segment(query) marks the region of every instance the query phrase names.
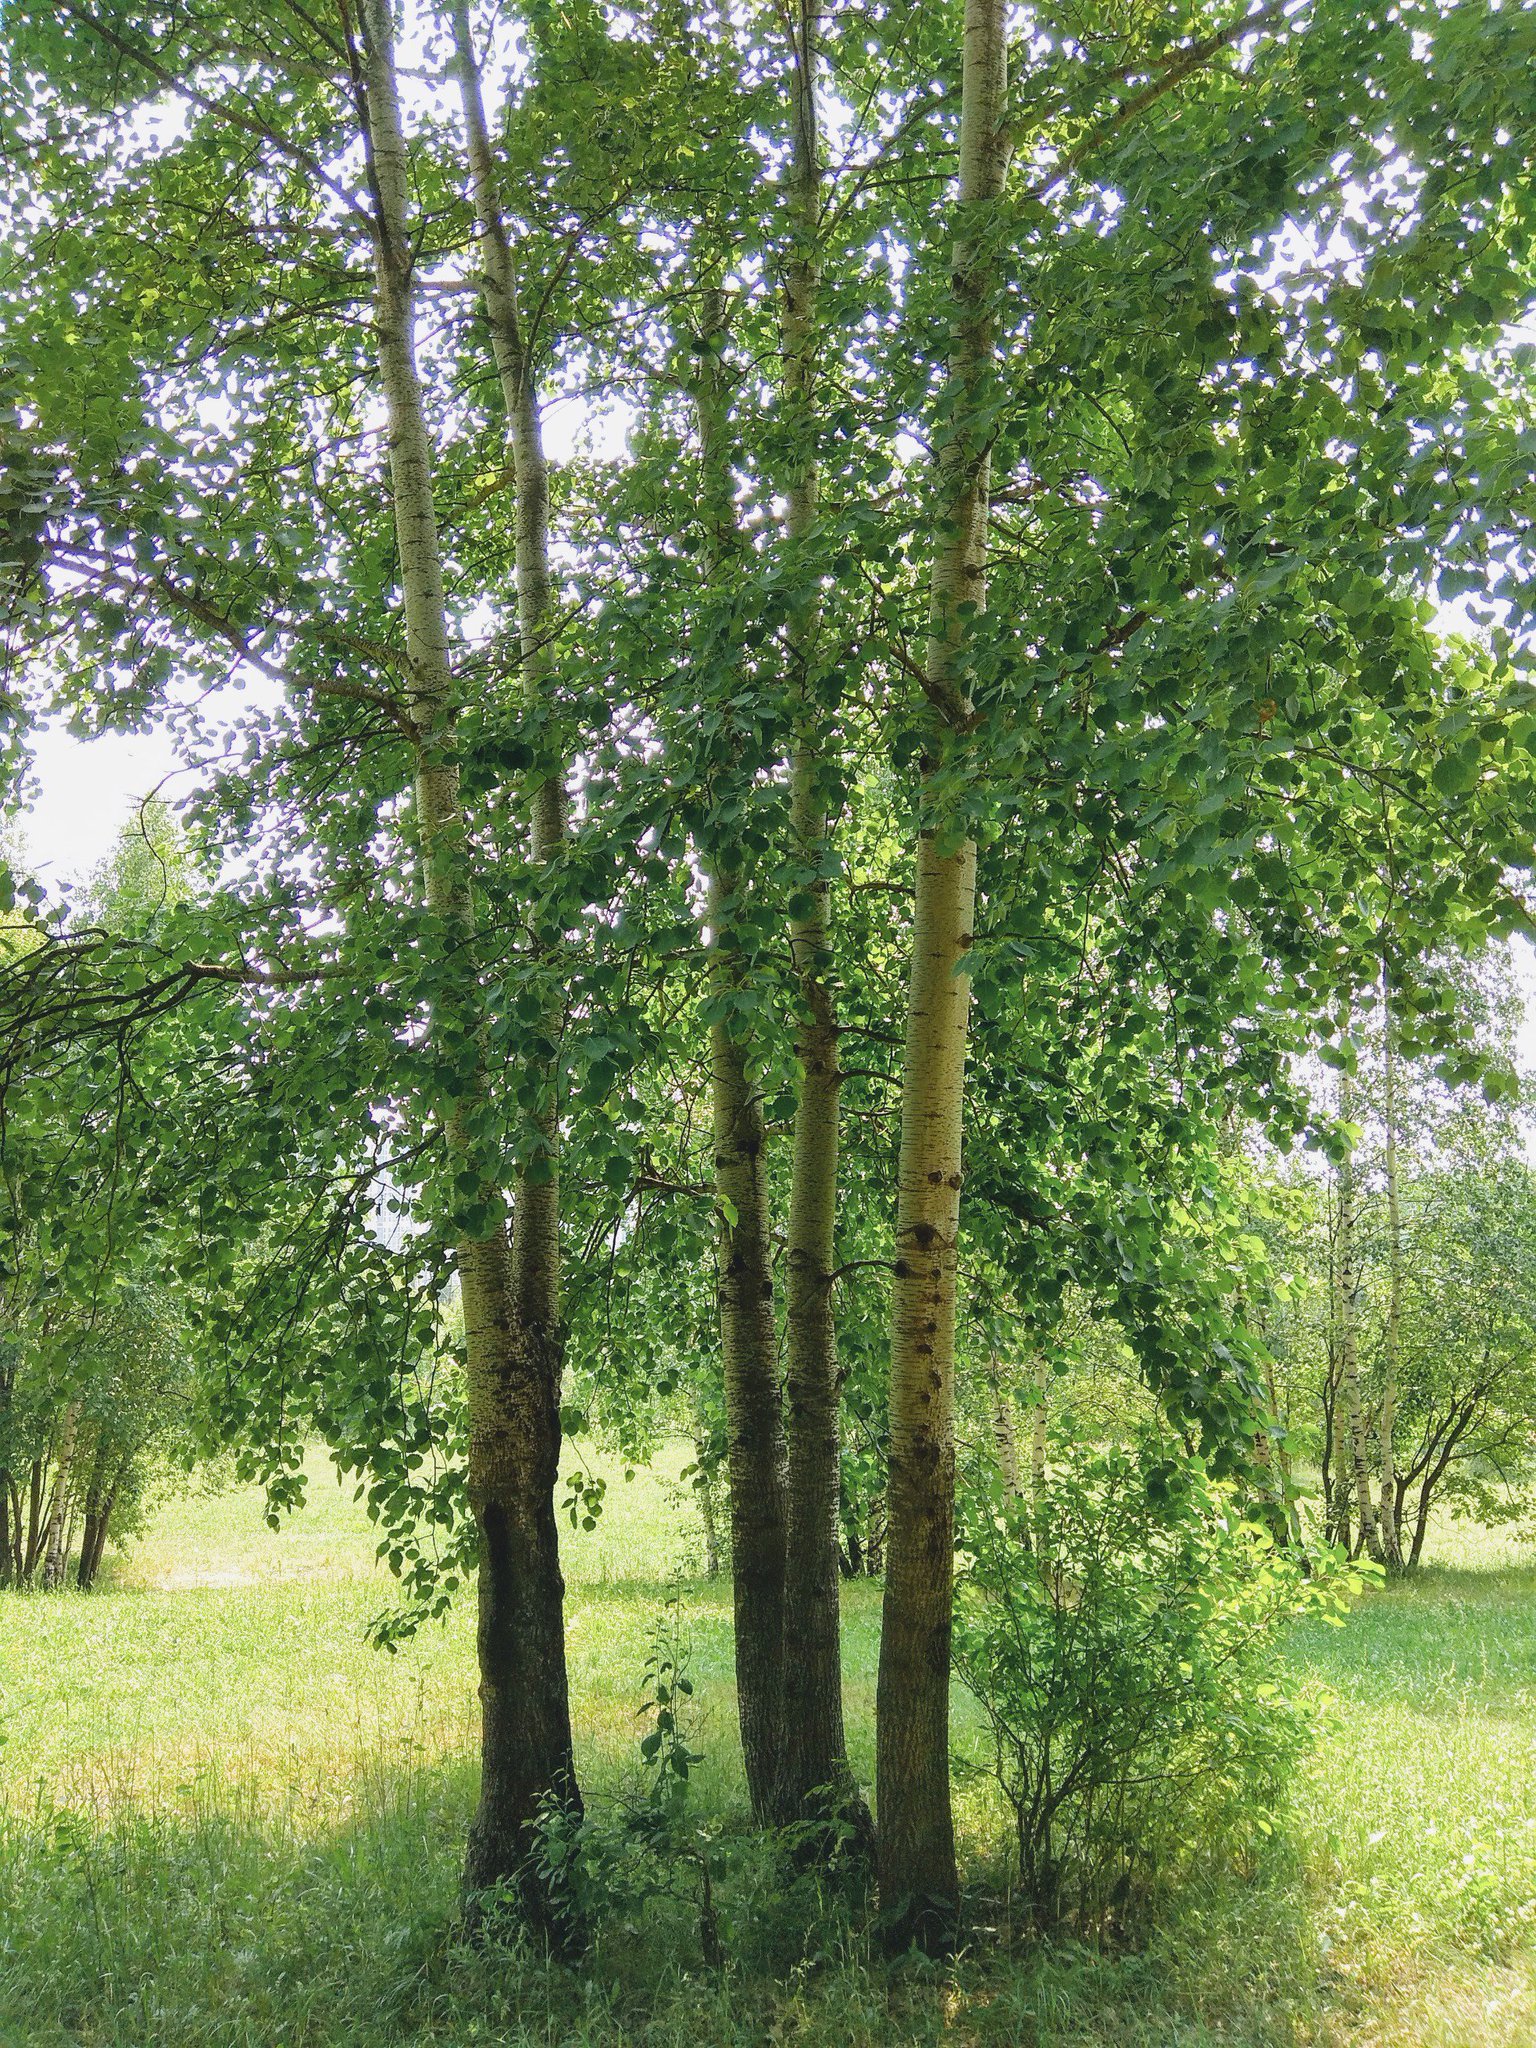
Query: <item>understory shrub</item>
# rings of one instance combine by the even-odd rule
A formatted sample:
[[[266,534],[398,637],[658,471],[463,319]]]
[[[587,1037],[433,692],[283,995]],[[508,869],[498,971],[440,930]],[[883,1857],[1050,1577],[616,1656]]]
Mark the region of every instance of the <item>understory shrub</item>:
[[[1080,1449],[1021,1496],[994,1478],[968,1493],[956,1601],[956,1668],[983,1711],[991,1736],[991,1770],[1013,1816],[1017,1879],[1025,1909],[1040,1926],[1092,1934],[1128,1930],[1152,1898],[1200,1862],[1245,1860],[1274,1828],[1295,1763],[1309,1743],[1319,1704],[1286,1691],[1276,1641],[1283,1623],[1306,1611],[1337,1619],[1360,1584],[1360,1573],[1335,1552],[1278,1546],[1270,1530],[1244,1512],[1237,1489],[1151,1439],[1126,1445]]]

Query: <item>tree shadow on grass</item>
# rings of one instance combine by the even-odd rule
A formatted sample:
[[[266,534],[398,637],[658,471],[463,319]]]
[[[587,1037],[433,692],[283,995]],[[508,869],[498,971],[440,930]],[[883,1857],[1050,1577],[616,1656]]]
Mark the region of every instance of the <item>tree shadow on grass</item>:
[[[607,1917],[580,1967],[555,1965],[515,1940],[469,1949],[455,1934],[459,1861],[475,1788],[472,1763],[373,1757],[316,1791],[312,1769],[288,1785],[201,1777],[158,1806],[125,1800],[94,1810],[48,1805],[0,1817],[0,2044],[22,2048],[380,2048],[407,2043],[590,2044],[595,2048],[675,2048],[770,2042],[1127,2044],[1289,2048],[1315,2038],[1303,2026],[1317,1983],[1293,1860],[1281,1847],[1260,1880],[1192,1890],[1135,1955],[1029,1941],[983,1904],[961,1955],[941,1965],[876,1961],[859,1904],[802,1876],[786,1890],[785,1863],[729,1810],[700,1816],[721,1838],[718,1904],[724,1965],[705,1964],[691,1888]]]

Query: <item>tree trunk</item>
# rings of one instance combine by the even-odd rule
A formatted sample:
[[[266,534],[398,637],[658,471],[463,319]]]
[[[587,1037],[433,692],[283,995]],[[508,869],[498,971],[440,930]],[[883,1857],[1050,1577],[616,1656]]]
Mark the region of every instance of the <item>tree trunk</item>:
[[[97,1522],[94,1542],[89,1559],[89,1583],[94,1584],[102,1562],[116,1504],[129,1477],[133,1461],[133,1453],[129,1452],[122,1458],[103,1495]]]
[[[401,128],[388,0],[364,0],[366,138],[377,207],[377,338],[389,430],[389,463],[417,728],[416,813],[427,904],[442,930],[441,994],[429,1027],[432,1057],[453,1079],[442,1121],[457,1186],[475,1183],[455,1247],[465,1324],[469,1497],[480,1535],[478,1652],[482,1714],[482,1786],[465,1862],[469,1919],[478,1923],[485,1893],[507,1882],[515,1886],[528,1917],[547,1938],[564,1943],[579,1934],[531,1856],[540,1819],[549,1806],[580,1813],[572,1749],[554,1490],[559,1455],[559,1353],[552,1195],[518,1218],[515,1242],[509,1243],[485,1057],[485,1010],[476,957],[474,909],[455,735],[458,689],[452,668],[433,490],[433,459],[414,354],[415,289],[409,224],[407,155]]]
[[[72,1491],[70,1496],[63,1542],[58,1584],[62,1584],[67,1576],[67,1565],[74,1548],[74,1540],[79,1517],[79,1502],[78,1495]]]
[[[1038,1523],[1043,1511],[1043,1502],[1047,1476],[1047,1456],[1049,1436],[1050,1389],[1053,1376],[1048,1361],[1042,1357],[1036,1360],[1033,1376],[1036,1399],[1031,1414],[1030,1487],[1034,1515]]]
[[[10,1483],[12,1537],[12,1583],[21,1583],[25,1577],[25,1524],[21,1491],[13,1474]]]
[[[777,1826],[782,1820],[784,1594],[786,1558],[786,1459],[777,1365],[762,1094],[748,1073],[744,1046],[727,1018],[717,1018],[710,1030],[715,1179],[718,1214],[717,1277],[725,1392],[738,1708],[749,1797],[759,1823]],[[728,948],[733,922],[730,882],[711,878],[709,916],[713,934],[712,980],[716,993],[729,994],[737,979]]]
[[[705,848],[710,877],[708,890],[711,1090],[717,1223],[717,1290],[725,1400],[738,1712],[749,1798],[757,1821],[773,1827],[785,1820],[784,1727],[785,1578],[787,1561],[787,1469],[771,1267],[772,1242],[762,1095],[748,1068],[751,1033],[737,1005],[746,981],[738,944],[738,880],[721,846]],[[729,404],[721,356],[726,324],[725,295],[713,287],[705,292],[694,395],[701,451],[701,507],[706,571],[715,588],[731,573],[739,548],[731,481]]]
[[[102,1519],[100,1509],[86,1511],[83,1527],[81,1547],[77,1570],[77,1585],[80,1591],[89,1591],[93,1585],[103,1543],[101,1528]]]
[[[998,1362],[994,1358],[991,1369],[991,1401],[994,1445],[998,1467],[1006,1492],[1016,1500],[1023,1499],[1026,1491],[1020,1462],[1012,1392],[1005,1381]]]
[[[560,1290],[557,1063],[558,1015],[546,1019],[549,1046],[538,1071],[541,1148],[538,1161],[518,1179],[511,1247],[512,1281],[531,1433],[544,1452],[527,1507],[535,1517],[531,1553],[546,1584],[545,1597],[509,1619],[505,1633],[492,1623],[513,1680],[523,1656],[532,1655],[547,1672],[557,1666],[560,1728],[547,1731],[562,1805],[579,1811],[572,1763],[563,1638],[563,1594],[553,1502],[560,1438],[559,1407],[563,1360]],[[530,713],[547,712],[553,691],[554,657],[550,633],[549,488],[535,365],[521,319],[516,274],[504,220],[466,4],[456,0],[453,24],[479,243],[482,293],[506,415],[515,494],[515,566],[522,698]],[[565,763],[551,760],[533,798],[529,828],[532,859],[542,869],[557,861],[567,835]],[[484,1800],[471,1845],[469,1883],[496,1882],[500,1851],[487,1846],[501,1827]],[[496,1734],[497,1752],[512,1751],[520,1739],[514,1716],[502,1716]]]
[[[1383,1348],[1383,1378],[1379,1432],[1380,1464],[1380,1530],[1382,1550],[1389,1570],[1402,1570],[1404,1562],[1398,1525],[1395,1447],[1395,1420],[1402,1289],[1403,1255],[1397,1147],[1397,1079],[1390,975],[1384,958],[1382,967],[1384,1152],[1388,1221],[1388,1303]]]
[[[56,1450],[56,1466],[53,1489],[46,1525],[46,1539],[42,1572],[42,1584],[45,1590],[55,1590],[62,1584],[67,1556],[67,1525],[70,1502],[70,1482],[81,1405],[74,1401],[66,1409]]]
[[[963,1100],[970,984],[958,968],[972,945],[977,849],[936,812],[930,775],[970,713],[960,657],[986,599],[990,431],[983,414],[995,356],[990,214],[1005,178],[1006,8],[1003,0],[966,0],[952,308],[954,338],[945,393],[947,433],[938,458],[939,536],[931,577],[931,623],[923,681],[933,717],[922,794],[904,1059],[894,1278],[891,1301],[889,1525],[877,1698],[877,1787],[880,1891],[891,1940],[937,1946],[951,1938],[958,1901],[948,1749],[954,1512],[953,1380]]]
[[[722,1556],[715,1479],[701,1470],[696,1486],[696,1491],[704,1537],[704,1564],[705,1576],[712,1580],[718,1577],[722,1568]]]
[[[1340,1399],[1338,1285],[1336,1234],[1330,1225],[1329,1316],[1328,1352],[1322,1402],[1324,1429],[1321,1462],[1321,1474],[1326,1540],[1349,1550],[1348,1484],[1341,1472],[1343,1461],[1339,1429]]]
[[[804,909],[790,920],[791,953],[801,1000],[797,1050],[799,1069],[788,1224],[786,1335],[787,1518],[785,1601],[783,1814],[789,1820],[810,1820],[830,1806],[868,1836],[869,1818],[848,1765],[842,1694],[838,1521],[840,1459],[839,1380],[834,1304],[840,1074],[826,863],[828,828],[821,713],[815,671],[819,610],[813,593],[798,597],[788,630],[798,694],[797,731],[791,770],[791,831]],[[787,481],[786,539],[792,552],[808,543],[819,500],[814,385],[822,171],[816,69],[820,0],[799,0],[792,17],[792,241],[786,272],[783,327],[784,393],[796,450],[795,470]]]
[[[872,1578],[884,1576],[888,1514],[887,1501],[885,1495],[877,1495],[870,1503],[864,1545],[863,1568],[865,1576]]]
[[[108,1444],[104,1439],[97,1447],[92,1463],[85,1499],[81,1547],[77,1573],[77,1585],[82,1590],[88,1590],[92,1583],[99,1554],[98,1527],[103,1518],[103,1508],[110,1451]]]
[[[1359,1373],[1357,1334],[1358,1278],[1355,1255],[1355,1183],[1353,1157],[1349,1153],[1339,1165],[1338,1318],[1341,1386],[1345,1399],[1357,1521],[1362,1546],[1373,1560],[1381,1562],[1381,1546],[1371,1485],[1367,1427]],[[1341,1082],[1340,1117],[1347,1122],[1353,1103],[1353,1092],[1347,1075]]]
[[[975,847],[941,855],[933,832],[921,838],[903,1096],[893,1312],[886,1579],[877,1693],[877,1787],[881,1896],[897,1935],[934,1945],[948,1939],[958,1895],[949,1780],[948,1731],[954,1517],[953,1379],[961,1120],[969,982],[954,970],[969,948],[974,905]]]
[[[37,1569],[41,1554],[45,1528],[43,1513],[47,1457],[33,1458],[30,1475],[26,1543],[20,1575],[23,1582],[30,1582]]]
[[[13,1501],[16,1497],[14,1484],[8,1464],[0,1463],[0,1589],[12,1584],[16,1569],[15,1546],[19,1530],[13,1522]],[[9,1453],[8,1418],[12,1403],[14,1367],[0,1368],[0,1445]]]

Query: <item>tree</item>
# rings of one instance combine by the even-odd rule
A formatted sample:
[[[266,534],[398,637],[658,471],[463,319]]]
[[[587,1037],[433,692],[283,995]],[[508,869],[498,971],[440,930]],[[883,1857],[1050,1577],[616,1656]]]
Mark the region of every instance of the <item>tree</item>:
[[[976,847],[945,809],[938,767],[973,715],[963,660],[975,617],[985,608],[991,445],[988,409],[995,364],[995,209],[1006,171],[1007,42],[1003,0],[966,0],[961,96],[959,184],[955,212],[953,347],[940,415],[950,425],[938,461],[938,546],[931,573],[932,621],[921,686],[932,709],[929,767],[921,799],[902,1089],[902,1129],[892,1302],[889,1542],[879,1681],[877,1779],[882,1895],[898,1910],[898,1931],[933,1939],[952,1917],[957,1887],[948,1775],[948,1714],[954,1525],[953,1381],[963,1101],[970,982],[965,971],[975,921]]]
[[[205,759],[188,826],[216,883],[148,934],[96,933],[33,907],[0,983],[8,1152],[88,1120],[105,1215],[128,1183],[156,1192],[203,1340],[234,1358],[223,1408],[286,1505],[309,1428],[364,1474],[418,1611],[480,1571],[488,1771],[467,1873],[472,1897],[510,1879],[548,1934],[571,1933],[529,1856],[544,1809],[576,1814],[553,1495],[566,1318],[582,1338],[571,1379],[623,1401],[625,1329],[594,1312],[580,1259],[561,1298],[560,1239],[637,1275],[715,1232],[722,1251],[740,1660],[755,1805],[768,1818],[847,1780],[837,1719],[831,1490],[838,1373],[876,1457],[864,1271],[892,1274],[887,1584],[878,1731],[882,1890],[894,1934],[942,1940],[958,1901],[946,1751],[955,1380],[973,1344],[958,1277],[973,1267],[1042,1347],[1074,1299],[1119,1331],[1180,1441],[1223,1473],[1244,1463],[1268,1408],[1230,1164],[1249,1128],[1346,1152],[1297,1065],[1319,1047],[1349,1066],[1351,1023],[1388,967],[1401,1062],[1453,1046],[1459,1029],[1441,946],[1518,928],[1536,827],[1531,702],[1508,625],[1460,645],[1436,633],[1426,593],[1519,555],[1528,475],[1499,360],[1529,287],[1528,18],[1464,7],[1053,14],[1011,55],[995,0],[887,15],[574,5],[506,18],[424,6],[403,68],[389,10],[11,10],[6,141],[30,171],[9,212],[0,326],[25,394],[5,437],[9,656],[29,708],[128,725],[173,714]],[[551,398],[624,407],[623,451],[544,455]],[[786,1671],[786,1586],[818,1617],[804,1670]],[[425,1391],[415,1368],[452,1344],[457,1276],[463,1380]],[[710,1061],[719,1137],[700,1144]]]

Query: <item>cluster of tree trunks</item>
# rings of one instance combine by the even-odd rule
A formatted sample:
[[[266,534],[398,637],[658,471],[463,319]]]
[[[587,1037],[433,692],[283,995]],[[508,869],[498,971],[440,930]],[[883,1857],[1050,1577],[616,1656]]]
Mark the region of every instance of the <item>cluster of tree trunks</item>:
[[[81,1457],[81,1405],[71,1402],[62,1412],[53,1439],[17,1473],[0,1466],[0,1586],[40,1585],[50,1591],[64,1584],[79,1531],[76,1583],[84,1591],[96,1581],[116,1509],[135,1457],[136,1446],[122,1444],[105,1435]]]
[[[449,929],[457,974],[434,1016],[435,1052],[461,1061],[467,1080],[443,1119],[448,1146],[494,1223],[460,1242],[470,1405],[470,1495],[481,1534],[479,1647],[483,1717],[483,1790],[465,1873],[471,1898],[511,1881],[534,1922],[558,1934],[559,1908],[533,1873],[532,1833],[551,1802],[577,1813],[552,1496],[559,1441],[558,1193],[554,1075],[545,1077],[544,1170],[506,1197],[472,1138],[485,1089],[484,1016],[454,732],[464,699],[451,644],[433,492],[433,455],[414,358],[416,289],[406,161],[388,0],[365,0],[356,79],[375,210],[378,356],[389,424],[390,471],[413,688],[407,712],[417,745],[416,810],[425,901]],[[790,762],[792,852],[812,879],[788,937],[800,988],[799,1079],[788,1224],[787,1371],[780,1375],[763,1107],[739,1010],[721,1003],[710,1043],[740,1727],[752,1808],[768,1825],[864,1810],[845,1755],[839,1638],[838,1391],[834,1288],[840,1066],[824,854],[828,823],[815,673],[815,603],[800,608],[790,644],[803,706]],[[941,1937],[958,1898],[948,1774],[949,1641],[954,1502],[953,1378],[962,1123],[975,849],[928,796],[924,787],[902,1085],[902,1138],[892,1297],[890,1481],[877,1738],[881,1882],[897,1936]],[[982,226],[1007,172],[1005,11],[1000,0],[967,0],[963,44],[960,172],[952,281],[954,336],[946,404],[959,422],[937,462],[940,509],[924,680],[934,759],[966,726],[963,648],[985,600],[990,441],[984,413],[994,354],[993,271]],[[506,409],[516,513],[516,579],[526,701],[537,710],[547,685],[547,487],[535,381],[465,4],[452,12],[486,315]],[[805,542],[817,508],[815,319],[822,182],[816,0],[802,0],[792,13],[790,150],[796,223],[784,294],[781,379],[801,452],[785,486],[787,547]],[[708,291],[695,390],[709,574],[726,578],[736,547],[721,350],[727,306]],[[746,968],[735,938],[741,886],[723,849],[706,848],[715,985],[728,995]],[[557,861],[565,832],[563,767],[552,764],[529,821],[534,864]]]
[[[729,351],[734,251],[708,209],[679,236],[677,264],[699,313],[687,383],[699,460],[699,633],[728,682],[718,693],[720,737],[687,859],[705,883],[716,1286],[725,1404],[725,1511],[702,1489],[709,1568],[719,1566],[728,1522],[741,1742],[752,1809],[761,1823],[872,1848],[890,1938],[939,1946],[953,1931],[959,1893],[949,1767],[957,1314],[978,839],[998,761],[979,734],[990,556],[1007,544],[993,518],[993,448],[1006,410],[997,365],[1007,234],[1032,233],[1045,183],[1012,223],[999,223],[1016,129],[1039,109],[1010,87],[1005,0],[961,0],[956,180],[942,273],[902,289],[943,337],[944,356],[902,422],[935,450],[916,554],[927,606],[918,655],[898,668],[913,752],[893,755],[905,890],[912,883],[898,1019],[900,1135],[889,1249],[890,1268],[888,1484],[878,1510],[855,1517],[841,1498],[837,1232],[844,1037],[830,892],[843,744],[822,626],[829,572],[816,555],[826,453],[842,430],[825,314],[829,183],[819,98],[824,0],[791,0],[771,15],[788,44],[780,158],[789,229],[771,267],[782,297],[775,369],[753,361],[785,428],[759,525],[741,528]],[[552,909],[573,866],[568,791],[582,736],[559,723],[581,692],[560,685],[541,374],[578,241],[526,244],[555,209],[521,190],[490,118],[469,0],[445,0],[477,263],[471,279],[422,275],[443,192],[414,158],[402,109],[393,0],[356,0],[321,32],[346,87],[339,104],[364,170],[357,203],[372,241],[373,364],[387,432],[389,517],[405,649],[391,690],[314,684],[381,709],[405,750],[388,798],[409,811],[409,850],[378,890],[411,902],[424,998],[409,1052],[445,1163],[417,1221],[452,1253],[463,1305],[469,1502],[478,1541],[478,1660],[484,1772],[464,1870],[471,1921],[507,1893],[554,1945],[582,1938],[539,1844],[550,1815],[579,1820],[555,1505],[563,1366],[560,1033],[566,918]],[[504,426],[512,521],[519,717],[536,759],[497,873],[522,875],[526,901],[487,906],[468,732],[507,713],[463,643],[460,619],[497,584],[465,596],[438,518],[460,450],[445,464],[417,352],[427,289],[473,293]],[[1472,1416],[1405,1463],[1396,1452],[1397,1353],[1403,1252],[1397,1186],[1390,980],[1384,969],[1391,1279],[1383,1398],[1368,1413],[1357,1338],[1357,1187],[1349,1158],[1338,1167],[1326,1467],[1333,1528],[1377,1558],[1417,1560],[1430,1492]],[[27,1476],[0,1475],[0,1574],[59,1580],[81,1515],[80,1583],[94,1578],[124,1477],[110,1455],[81,1456],[75,1410]],[[776,548],[779,583],[798,593],[771,639],[791,703],[768,762],[749,757],[750,689],[731,690],[742,565]],[[848,1761],[842,1695],[838,1579],[859,1571],[885,1576],[877,1694],[875,1834]],[[730,831],[740,790],[770,783],[785,793],[774,885],[792,875],[769,974],[756,959],[761,905]],[[784,1020],[753,1029],[789,963],[795,1082],[787,1203],[776,1217],[762,1076]],[[1272,16],[1263,9],[1202,40],[1155,40],[1120,80],[1136,83],[1107,118],[1117,127]],[[1034,1361],[1023,1443],[1011,1388],[996,1388],[994,1444],[1006,1485],[1020,1499],[1043,1499],[1050,1375]],[[525,1049],[492,1056],[509,978],[544,992]],[[536,75],[548,10],[533,10],[518,60]],[[1043,133],[1037,155],[1052,176],[1078,159]],[[514,1063],[519,1125],[509,1133],[501,1059]],[[137,54],[157,92],[176,85],[156,56]],[[1114,632],[1129,637],[1148,616],[1123,606]],[[1035,309],[1011,306],[1008,334],[1023,335]],[[518,932],[511,962],[491,929]]]

